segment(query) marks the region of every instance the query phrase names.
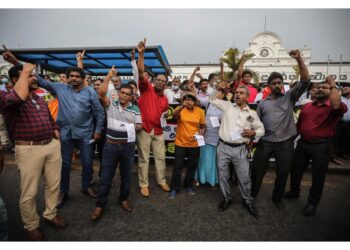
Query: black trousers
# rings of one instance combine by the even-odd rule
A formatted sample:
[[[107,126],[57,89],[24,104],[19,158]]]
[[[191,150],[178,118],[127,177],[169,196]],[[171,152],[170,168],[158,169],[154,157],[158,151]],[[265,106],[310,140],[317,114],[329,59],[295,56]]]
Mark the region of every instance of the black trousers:
[[[185,179],[183,185],[184,188],[192,187],[192,183],[194,178],[195,171],[198,166],[199,157],[200,153],[200,149],[199,147],[195,147],[195,148],[175,146],[175,164],[173,170],[171,181],[171,190],[180,191],[181,187],[181,175],[185,160],[186,156],[188,160],[187,165],[187,170]]]
[[[339,121],[336,128],[336,154],[341,156],[342,155],[346,155],[350,153],[350,121]]]
[[[270,158],[274,155],[276,162],[276,176],[272,198],[274,200],[280,201],[284,194],[286,185],[294,156],[294,137],[281,142],[269,142],[261,140],[258,143],[256,150],[254,154],[252,170],[252,196],[255,197],[258,195],[264,177],[267,171]]]
[[[320,201],[324,185],[326,173],[328,168],[328,159],[329,161],[328,153],[330,149],[330,141],[326,142],[316,143],[309,143],[299,139],[296,149],[295,156],[295,161],[291,171],[291,192],[292,192],[298,195],[300,194],[300,185],[304,172],[309,164],[311,159],[312,183],[309,194],[308,202],[313,205],[317,205]]]

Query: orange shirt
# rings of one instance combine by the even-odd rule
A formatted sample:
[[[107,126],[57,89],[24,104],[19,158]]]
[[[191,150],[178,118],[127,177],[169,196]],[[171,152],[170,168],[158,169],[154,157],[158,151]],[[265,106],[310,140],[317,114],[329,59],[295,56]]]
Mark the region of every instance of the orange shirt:
[[[198,147],[198,144],[194,137],[196,133],[200,133],[200,124],[205,125],[205,111],[198,107],[193,107],[195,108],[191,111],[186,108],[184,108],[180,111],[180,115],[177,121],[177,123],[175,145],[182,147]]]
[[[48,107],[50,112],[52,116],[55,121],[57,120],[58,111],[58,107],[59,103],[57,98],[55,98],[51,100],[48,103]]]

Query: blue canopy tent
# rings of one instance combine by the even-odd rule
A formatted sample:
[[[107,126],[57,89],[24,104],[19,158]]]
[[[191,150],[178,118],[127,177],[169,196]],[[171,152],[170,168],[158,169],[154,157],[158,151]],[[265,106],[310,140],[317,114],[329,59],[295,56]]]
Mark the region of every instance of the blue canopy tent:
[[[40,66],[41,71],[46,70],[56,73],[63,73],[68,67],[77,66],[76,53],[81,52],[85,49],[84,62],[84,71],[94,76],[105,76],[113,65],[117,68],[119,76],[132,76],[131,58],[129,53],[136,47],[94,47],[92,48],[64,48],[30,49],[11,49],[11,51],[20,61],[29,62]],[[162,46],[151,46],[146,48],[145,54],[145,71],[151,75],[162,74],[170,75],[172,72]],[[138,54],[136,51],[135,57],[137,60]]]

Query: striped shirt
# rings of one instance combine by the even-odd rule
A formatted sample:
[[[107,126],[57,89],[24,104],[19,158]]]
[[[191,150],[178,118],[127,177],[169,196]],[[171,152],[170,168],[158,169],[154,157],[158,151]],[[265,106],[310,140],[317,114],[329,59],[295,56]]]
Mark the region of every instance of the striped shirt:
[[[131,103],[124,109],[121,106],[118,101],[112,101],[111,99],[110,105],[106,108],[107,120],[107,132],[106,137],[112,139],[127,139],[128,137],[126,128],[125,123],[134,124],[134,126],[137,124],[142,124],[141,114],[139,108],[135,105]]]
[[[47,105],[43,98],[32,92],[32,97],[24,101],[19,97],[15,90],[8,92],[1,91],[0,96],[0,103],[10,134],[12,140],[27,141],[40,141],[52,138],[54,130],[58,130],[58,128],[50,113]]]

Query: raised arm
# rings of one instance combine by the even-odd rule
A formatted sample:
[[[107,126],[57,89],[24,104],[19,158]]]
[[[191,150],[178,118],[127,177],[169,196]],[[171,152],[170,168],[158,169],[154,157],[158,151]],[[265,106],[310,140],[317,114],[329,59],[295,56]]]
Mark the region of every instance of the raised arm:
[[[192,73],[189,80],[190,81],[194,82],[194,79],[197,73],[200,69],[200,68],[201,67],[197,66],[196,67]]]
[[[341,106],[341,94],[339,90],[336,87],[335,79],[331,76],[328,76],[326,79],[326,80],[330,85],[330,101],[332,110],[335,110],[340,108]]]
[[[308,81],[310,77],[309,78],[309,73],[307,68],[305,64],[302,59],[301,54],[302,53],[298,50],[291,50],[289,53],[289,55],[297,61],[299,68],[301,81]]]
[[[247,61],[245,54],[243,53],[240,59],[240,61],[237,72],[237,76],[235,86],[235,90],[238,87],[241,82],[243,78],[244,63]]]
[[[145,73],[144,68],[144,54],[146,47],[146,38],[144,38],[144,40],[139,42],[137,47],[138,55],[138,60],[137,65],[139,77],[138,82],[138,86],[141,93],[146,91],[147,90],[149,86],[148,81],[145,76],[144,73]]]
[[[29,89],[30,77],[33,77],[33,71],[35,67],[35,65],[27,63],[25,65],[24,63],[23,69],[18,80],[13,89],[15,89],[14,90],[22,100],[27,100],[27,99],[29,95]]]
[[[138,67],[137,68],[137,63],[135,59],[135,49],[134,49],[130,52],[131,56],[131,63],[133,74],[134,81],[137,82],[139,78]]]
[[[18,60],[11,51],[7,49],[5,45],[2,45],[2,47],[3,47],[5,51],[2,53],[4,60],[14,65],[20,64],[20,62]]]
[[[116,73],[115,66],[113,65],[112,67],[105,78],[99,91],[99,96],[101,100],[103,107],[107,108],[110,104],[110,99],[106,96],[108,91],[108,86],[111,79]]]
[[[83,60],[85,52],[85,50],[81,51],[83,52],[78,52],[76,55],[77,63],[77,67],[82,69],[84,68],[83,65]]]
[[[224,69],[224,64],[222,59],[220,59],[220,77],[223,82],[225,80]]]
[[[293,50],[289,52],[289,55],[297,61],[300,73],[300,75],[301,81],[296,84],[289,92],[291,97],[294,102],[296,102],[300,97],[307,89],[309,87],[310,81],[309,73],[307,68],[303,61],[301,56],[301,52],[298,50]]]

